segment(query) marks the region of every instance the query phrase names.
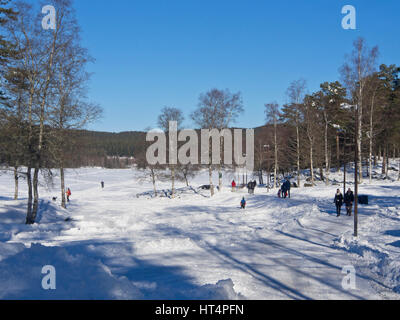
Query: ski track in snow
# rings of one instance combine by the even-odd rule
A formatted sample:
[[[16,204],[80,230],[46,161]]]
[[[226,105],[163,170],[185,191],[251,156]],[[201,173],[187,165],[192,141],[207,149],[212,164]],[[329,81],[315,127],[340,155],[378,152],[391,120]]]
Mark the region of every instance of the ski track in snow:
[[[400,202],[399,197],[400,183],[385,181],[360,186],[361,193],[370,195],[370,206],[360,206],[359,228],[360,238],[356,240],[352,238],[353,219],[344,215],[337,219],[333,201],[336,186],[292,189],[292,199],[278,199],[274,190],[257,189],[255,195],[247,195],[244,189],[233,194],[228,186],[233,177],[227,172],[224,177],[224,188],[211,199],[205,190],[198,194],[189,191],[181,194],[176,199],[136,197],[137,194],[152,190],[151,183],[137,183],[137,173],[133,170],[109,170],[97,168],[85,168],[76,170],[68,170],[66,181],[72,192],[71,202],[66,211],[50,200],[59,195],[57,178],[53,190],[41,189],[41,209],[37,225],[24,226],[26,199],[13,201],[13,177],[9,174],[1,174],[0,182],[0,299],[253,299],[400,299]],[[57,288],[54,292],[41,289],[41,268],[45,265],[55,265],[57,272]],[[357,272],[357,289],[347,291],[342,288],[342,267],[354,265]],[[192,186],[207,184],[207,173],[195,177]],[[243,195],[248,202],[247,210],[240,210],[238,205]],[[158,189],[168,189],[170,185],[166,182],[157,184]],[[25,196],[25,185],[21,178],[21,196]],[[341,173],[330,175],[340,181]],[[99,184],[103,179],[106,185],[103,191]]]

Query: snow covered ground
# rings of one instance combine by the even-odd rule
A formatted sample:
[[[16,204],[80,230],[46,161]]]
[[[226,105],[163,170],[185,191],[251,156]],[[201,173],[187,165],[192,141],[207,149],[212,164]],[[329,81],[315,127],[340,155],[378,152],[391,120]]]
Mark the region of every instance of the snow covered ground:
[[[66,211],[51,199],[59,196],[57,177],[54,182],[54,189],[43,186],[40,190],[42,202],[38,223],[32,226],[25,226],[26,188],[21,178],[21,200],[13,201],[13,177],[8,173],[0,174],[0,299],[400,299],[400,183],[393,180],[375,180],[371,185],[365,181],[359,192],[370,196],[370,205],[360,206],[359,227],[360,238],[353,239],[353,217],[336,217],[333,198],[337,186],[318,183],[317,187],[292,189],[292,199],[278,199],[275,191],[258,188],[255,195],[247,195],[245,190],[232,193],[228,186],[234,175],[227,172],[224,176],[224,189],[211,199],[206,191],[195,192],[187,189],[177,199],[140,197],[136,198],[137,194],[152,190],[152,184],[138,182],[138,173],[133,170],[108,170],[95,167],[67,171],[66,184],[72,191],[71,203]],[[41,283],[44,276],[41,272],[44,265],[53,265],[56,270],[56,290],[43,290]],[[342,286],[344,266],[354,266],[357,273],[355,290],[345,290]],[[192,181],[193,188],[207,183],[208,178],[205,172]],[[242,196],[246,196],[249,205],[244,212],[238,208]],[[331,178],[341,182],[343,173],[334,173]],[[159,189],[167,189],[171,185],[167,182],[158,184]],[[102,179],[106,183],[103,191],[100,185]],[[393,179],[398,174],[392,171]]]

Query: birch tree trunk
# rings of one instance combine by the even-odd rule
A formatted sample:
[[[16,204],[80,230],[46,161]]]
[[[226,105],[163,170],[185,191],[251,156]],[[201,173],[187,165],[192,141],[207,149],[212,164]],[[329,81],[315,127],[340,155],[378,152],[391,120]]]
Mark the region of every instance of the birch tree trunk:
[[[27,213],[26,224],[33,224],[34,222],[34,220],[32,218],[32,201],[33,197],[32,192],[32,181],[31,170],[33,170],[29,167],[28,166],[27,173],[27,178],[28,192],[28,196]]]
[[[389,176],[390,164],[390,157],[389,146],[387,146],[386,151],[386,178],[390,177]]]
[[[171,198],[175,198],[175,165],[172,165],[171,167],[171,171],[172,187],[172,191]]]
[[[339,132],[337,132],[336,137],[336,152],[337,168],[337,172],[341,171],[340,170],[340,165],[341,167],[340,160],[340,141]]]
[[[61,206],[64,208],[66,208],[66,204],[65,189],[65,179],[64,164],[62,159],[60,162],[60,171],[61,189],[61,197],[62,201],[61,202]]]
[[[157,197],[156,182],[154,169],[151,168],[150,170],[152,179],[153,188],[155,197]]]
[[[222,167],[220,163],[219,168],[218,174],[219,176],[219,192],[222,191]]]
[[[184,177],[186,184],[187,187],[189,187],[189,184],[187,174],[188,173],[184,172]]]
[[[296,145],[297,153],[297,184],[299,188],[300,186],[300,151],[300,143],[299,126],[297,122],[296,128],[296,132],[297,146]]]
[[[37,168],[34,168],[33,182],[33,197],[32,216],[31,214],[32,220],[32,224],[35,223],[39,207],[39,193],[38,188],[39,172],[39,168],[35,167]]]
[[[279,188],[277,176],[278,168],[278,153],[277,136],[277,128],[276,119],[274,122],[274,155],[275,159],[274,172],[274,184],[275,188]]]
[[[400,158],[398,161],[398,181],[400,181]]]
[[[209,170],[209,176],[210,192],[212,198],[214,195],[214,188],[212,178],[212,165],[210,161]]]
[[[386,174],[386,144],[383,149],[382,170],[382,175]]]
[[[18,166],[14,167],[14,179],[15,189],[14,196],[14,200],[18,200],[19,188],[19,180],[18,171],[18,167],[16,167]]]
[[[328,122],[326,112],[324,113],[325,125],[324,139],[325,143],[324,149],[325,155],[325,177],[326,185],[330,184],[329,183],[329,174],[330,168],[328,148]],[[323,178],[322,176],[321,179]]]
[[[370,129],[369,146],[369,179],[370,185],[372,182],[372,168],[373,164],[372,160],[373,148],[373,117],[371,112],[370,121]]]
[[[362,108],[360,108],[360,115],[358,123],[358,139],[357,144],[358,152],[359,170],[359,182],[362,183],[363,181],[363,174],[362,155],[362,119]]]
[[[312,185],[314,185],[314,181],[315,181],[314,177],[314,173],[313,156],[313,139],[310,139],[310,167],[311,181]]]
[[[375,98],[376,90],[375,90],[372,97],[370,112],[370,121],[369,126],[370,124],[369,137],[369,179],[370,185],[372,182],[372,163],[373,143],[373,138],[374,134],[373,129],[373,117]]]

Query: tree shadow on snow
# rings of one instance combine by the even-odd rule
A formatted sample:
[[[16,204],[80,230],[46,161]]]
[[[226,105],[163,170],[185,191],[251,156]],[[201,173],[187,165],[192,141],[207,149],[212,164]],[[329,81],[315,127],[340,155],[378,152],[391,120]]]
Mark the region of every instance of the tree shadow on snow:
[[[0,261],[0,299],[8,300],[12,299],[27,300],[65,300],[69,299],[84,300],[177,300],[187,300],[191,299],[208,300],[222,300],[242,297],[233,292],[233,284],[226,282],[221,284],[200,286],[195,283],[195,279],[181,266],[169,266],[137,258],[131,242],[109,242],[89,240],[66,243],[61,247],[47,247],[35,244],[30,248],[10,249],[8,257]],[[46,275],[42,273],[42,268],[47,265],[54,266],[56,273],[56,290],[43,290],[42,285],[42,279]]]

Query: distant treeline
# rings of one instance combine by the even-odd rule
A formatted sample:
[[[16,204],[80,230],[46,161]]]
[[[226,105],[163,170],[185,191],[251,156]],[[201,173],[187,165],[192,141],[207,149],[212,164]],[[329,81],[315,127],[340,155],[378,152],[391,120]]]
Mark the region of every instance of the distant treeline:
[[[146,133],[142,132],[130,132],[114,133],[79,130],[81,131],[71,131],[67,136],[74,142],[69,145],[69,150],[66,163],[67,167],[98,166],[109,168],[123,168],[133,164],[137,155],[145,152],[145,146]]]

